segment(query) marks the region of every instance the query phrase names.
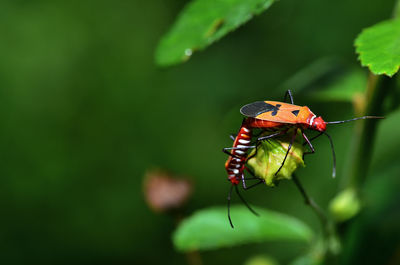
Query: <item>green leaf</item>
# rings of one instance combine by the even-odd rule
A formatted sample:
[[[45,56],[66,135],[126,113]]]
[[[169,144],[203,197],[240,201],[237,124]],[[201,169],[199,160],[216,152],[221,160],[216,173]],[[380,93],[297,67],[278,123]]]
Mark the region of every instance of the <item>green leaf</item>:
[[[168,33],[163,37],[158,46],[156,52],[156,63],[162,66],[166,66],[179,63],[188,60],[195,51],[202,50],[249,20],[255,15],[259,14],[271,6],[274,0],[248,0],[244,1],[240,0],[194,0],[185,7]]]
[[[356,51],[359,55],[359,59],[361,62],[362,66],[367,66],[372,73],[379,75],[384,74],[391,77],[399,70],[400,64],[400,19],[395,19],[382,22],[375,25],[362,31],[355,41]]]
[[[198,211],[190,217],[184,220],[175,232],[173,236],[173,241],[176,248],[181,251],[202,250],[209,250],[224,247],[235,246],[248,243],[252,243],[276,240],[299,241],[309,242],[312,238],[313,234],[309,227],[297,219],[293,217],[279,213],[259,208],[256,209],[260,216],[258,217],[253,214],[244,206],[231,206],[231,216],[235,225],[234,229],[231,228],[227,217],[227,211],[226,207],[216,207]]]

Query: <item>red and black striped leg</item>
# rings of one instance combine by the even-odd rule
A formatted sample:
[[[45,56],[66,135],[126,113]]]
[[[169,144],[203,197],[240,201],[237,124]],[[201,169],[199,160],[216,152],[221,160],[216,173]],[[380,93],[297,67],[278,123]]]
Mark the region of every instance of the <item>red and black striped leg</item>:
[[[257,216],[259,216],[259,214],[253,209],[251,207],[244,199],[239,192],[237,185],[235,185],[235,190],[237,194],[241,200],[251,212]]]
[[[284,97],[284,101],[286,101],[287,97],[288,95],[289,97],[291,105],[292,104],[294,104],[294,102],[291,90],[287,90]]]
[[[280,167],[275,174],[275,176],[277,175],[282,168],[285,162],[290,151],[296,137],[297,131],[298,130],[294,130],[294,132],[292,138],[288,147],[288,149],[286,153],[283,161]]]
[[[230,207],[231,197],[233,186],[234,185],[231,185],[228,195],[227,199],[227,203],[228,217],[231,227],[234,228],[234,226],[231,219],[230,214]]]

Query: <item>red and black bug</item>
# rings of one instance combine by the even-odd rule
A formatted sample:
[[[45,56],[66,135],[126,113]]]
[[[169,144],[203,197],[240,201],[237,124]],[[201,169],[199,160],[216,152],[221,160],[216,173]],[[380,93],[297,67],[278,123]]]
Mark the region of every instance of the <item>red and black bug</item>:
[[[234,142],[232,147],[226,148],[223,149],[223,152],[229,155],[229,156],[225,164],[225,168],[227,172],[228,176],[228,181],[230,181],[232,185],[231,185],[228,196],[228,218],[231,226],[234,227],[230,216],[230,202],[233,188],[235,190],[238,196],[251,212],[258,216],[258,215],[245,200],[241,195],[237,186],[242,182],[243,189],[247,190],[260,184],[265,182],[264,179],[255,176],[254,173],[245,166],[248,159],[257,154],[256,153],[249,157],[248,154],[248,150],[251,149],[256,148],[256,145],[252,145],[251,143],[253,135],[253,129],[249,125],[249,121],[252,121],[248,118],[243,120],[242,124],[236,137],[232,135],[231,136]],[[263,140],[274,137],[281,134],[281,131],[258,139]],[[258,182],[249,186],[246,185],[246,180],[258,180]],[[244,172],[245,170],[253,176],[250,178],[245,178]]]
[[[286,93],[284,102],[289,95],[290,104],[276,101],[259,101],[245,105],[240,110],[241,114],[247,117],[243,121],[238,134],[234,140],[233,147],[229,148],[224,148],[223,152],[227,153],[229,157],[225,164],[228,175],[228,179],[232,184],[228,197],[228,218],[232,227],[233,225],[230,216],[230,200],[233,186],[239,197],[252,212],[256,214],[252,208],[247,204],[238,191],[237,185],[242,181],[244,189],[248,189],[263,182],[263,180],[255,176],[248,170],[255,178],[248,178],[261,180],[259,182],[249,187],[246,186],[244,174],[245,166],[248,159],[246,151],[252,148],[256,148],[259,141],[268,139],[285,134],[292,128],[299,128],[303,138],[311,150],[303,155],[316,152],[311,141],[324,134],[328,137],[331,146],[333,158],[333,178],[336,174],[336,160],[333,142],[331,137],[326,132],[326,125],[343,123],[363,119],[380,119],[384,117],[370,116],[365,116],[341,121],[325,122],[320,116],[318,117],[306,106],[300,106],[294,105],[292,94],[289,89]],[[252,135],[253,129],[259,129],[273,131],[270,135],[257,138],[256,145],[251,145]],[[294,132],[292,136],[286,153],[280,167],[275,174],[276,176],[283,167],[297,134],[297,130],[293,130]],[[318,135],[309,140],[304,131],[308,129],[318,131]]]
[[[332,138],[326,132],[326,124],[338,124],[363,119],[380,119],[384,117],[370,116],[365,116],[341,121],[325,122],[320,115],[318,118],[307,106],[300,106],[294,105],[292,94],[290,90],[286,91],[285,100],[287,96],[289,96],[291,104],[274,101],[259,101],[245,105],[240,110],[241,114],[247,117],[246,124],[252,129],[256,128],[274,130],[279,131],[274,136],[285,134],[291,128],[297,128],[301,130],[302,137],[310,148],[310,151],[303,154],[310,154],[316,151],[310,142],[323,134],[327,136],[330,142],[333,156],[333,170],[332,174],[334,178],[336,174],[336,160]],[[282,162],[281,166],[275,174],[277,174],[283,166],[292,146],[296,136],[297,131],[295,129],[285,157]],[[304,131],[308,129],[318,131],[318,135],[310,139],[309,140]],[[265,137],[260,137],[258,141],[265,139]],[[271,136],[267,136],[267,138],[271,138]]]
[[[236,137],[232,137],[234,141],[232,148],[225,148],[222,150],[229,155],[228,159],[225,164],[225,168],[228,175],[228,179],[232,184],[229,191],[228,198],[228,217],[230,224],[232,228],[234,227],[232,221],[230,217],[230,203],[232,191],[234,187],[237,194],[242,201],[248,208],[252,212],[256,215],[258,215],[250,206],[244,199],[239,192],[237,185],[242,181],[244,189],[247,189],[245,182],[244,174],[244,170],[247,169],[245,166],[247,159],[247,150],[255,147],[250,145],[252,137],[252,131],[247,125],[245,119],[242,124]],[[228,150],[230,149],[230,153]]]

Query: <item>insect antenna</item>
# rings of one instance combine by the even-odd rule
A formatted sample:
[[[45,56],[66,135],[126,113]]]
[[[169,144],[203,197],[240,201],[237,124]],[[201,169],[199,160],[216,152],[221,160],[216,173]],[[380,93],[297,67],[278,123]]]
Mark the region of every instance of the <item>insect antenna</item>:
[[[324,122],[327,124],[337,124],[349,122],[357,120],[366,119],[382,119],[385,117],[377,116],[362,116],[364,117],[359,117],[347,120],[339,121]]]
[[[234,226],[231,219],[230,214],[230,205],[231,197],[233,186],[234,185],[231,185],[228,195],[228,205],[227,203],[228,208],[227,206],[228,212],[228,217],[231,227],[234,228]]]
[[[235,185],[235,190],[237,194],[242,201],[251,212],[257,216],[259,216],[259,214],[253,209],[251,207],[244,199],[239,192],[237,185]]]
[[[336,176],[336,156],[335,154],[333,142],[331,136],[325,132],[322,133],[327,136],[330,142],[333,158],[333,164],[332,177],[335,178]]]
[[[339,124],[353,121],[365,119],[384,119],[384,117],[380,116],[362,116],[364,117],[359,117],[347,120],[337,121],[325,122],[325,124]],[[331,136],[326,133],[327,132],[321,132],[324,134],[328,137],[331,146],[333,158],[333,169],[332,176],[335,177],[336,175],[336,159],[333,142]],[[315,136],[318,137],[319,135]]]

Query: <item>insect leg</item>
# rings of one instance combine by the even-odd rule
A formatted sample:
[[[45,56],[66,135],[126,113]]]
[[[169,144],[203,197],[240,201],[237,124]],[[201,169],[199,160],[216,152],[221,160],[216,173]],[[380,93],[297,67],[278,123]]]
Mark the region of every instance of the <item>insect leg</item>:
[[[260,181],[248,187],[247,186],[245,190],[248,190],[260,184],[265,183],[265,181],[264,180],[260,180]]]
[[[315,153],[315,150],[312,144],[311,145],[311,141],[308,138],[302,130],[302,135],[304,139],[307,142],[303,144],[308,144],[309,148],[310,146],[311,151],[309,152],[304,152],[303,155],[303,159],[304,161],[304,156],[308,154],[312,154]]]
[[[250,178],[245,178],[243,173],[241,178],[243,185],[242,185],[244,190],[247,190],[257,185],[266,182],[263,179],[256,176],[254,174],[249,168],[245,167],[245,168],[247,171],[248,172],[254,177]],[[248,187],[246,185],[245,180],[258,180],[260,181]]]
[[[248,157],[247,160],[248,160],[254,157],[257,153],[258,147],[261,143],[262,140],[267,140],[276,136],[282,135],[286,133],[288,131],[286,130],[282,131],[266,136],[260,137],[257,138],[255,149],[256,147],[256,152],[254,152],[254,154]]]
[[[276,173],[275,172],[275,177],[282,168],[286,160],[292,146],[296,137],[297,131],[296,129],[293,134],[292,138],[288,147],[288,149],[286,153],[283,161],[280,167]]]
[[[237,134],[230,134],[229,136],[232,140],[233,142],[236,138]]]
[[[260,181],[246,188],[245,190],[247,190],[256,186],[262,183],[265,183],[265,180],[256,176],[255,175],[250,169],[246,167],[245,169],[253,176],[253,178],[249,178],[247,179],[258,180]]]
[[[259,215],[256,211],[252,209],[250,205],[246,202],[239,192],[237,185],[235,185],[235,190],[237,194],[242,201],[251,212],[257,216],[259,216]]]
[[[323,133],[324,132],[320,132],[319,134],[309,139],[310,142],[321,136]],[[304,143],[303,146],[307,144],[309,143]]]
[[[229,147],[223,148],[222,152],[224,152],[226,154],[235,158],[241,159],[242,158],[238,156],[234,154],[233,154],[227,150],[244,150],[249,149],[256,148],[256,146],[249,146],[247,147]]]
[[[285,134],[288,131],[286,130],[282,130],[284,131],[280,131],[276,133],[270,135],[264,136],[257,138],[257,142],[264,140],[266,140],[274,137],[277,136]]]
[[[222,151],[226,154],[232,157],[240,159],[242,158],[238,156],[233,154],[230,152],[225,149],[227,148],[223,148],[223,150]]]
[[[241,147],[229,147],[222,149],[225,150],[239,150],[252,149],[257,147],[255,146],[245,146]]]
[[[285,93],[284,101],[286,101],[287,97],[288,96],[289,96],[291,104],[294,104],[294,100],[293,99],[291,90],[287,90],[286,95]]]
[[[247,161],[252,158],[256,155],[258,151],[258,147],[261,142],[259,141],[257,141],[256,144],[255,149],[256,147],[256,151],[250,156],[246,158],[246,162]]]
[[[230,214],[230,205],[231,197],[233,186],[234,185],[231,185],[228,195],[227,200],[229,201],[227,201],[228,217],[231,227],[234,228],[234,226],[231,219]]]
[[[247,189],[246,182],[245,183],[244,173],[242,172],[241,176],[243,189]]]
[[[257,177],[252,177],[254,178],[243,178],[246,180],[261,180],[261,179]]]

